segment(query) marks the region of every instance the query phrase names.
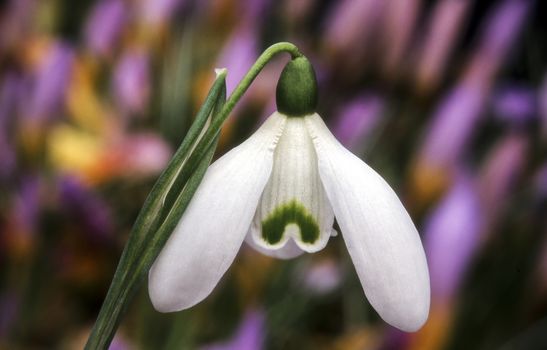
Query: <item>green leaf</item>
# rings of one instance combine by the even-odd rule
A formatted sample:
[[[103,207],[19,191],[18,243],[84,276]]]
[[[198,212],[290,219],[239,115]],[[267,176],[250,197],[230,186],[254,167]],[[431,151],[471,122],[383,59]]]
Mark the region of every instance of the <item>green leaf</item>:
[[[183,181],[176,181],[184,164],[190,155],[212,112],[217,104],[223,105],[225,101],[225,73],[218,76],[188,133],[177,151],[153,187],[138,216],[117,268],[112,282],[89,339],[86,345],[86,349],[103,349],[108,347],[124,312],[131,298],[136,292],[140,283],[182,215],[202,179],[214,153],[217,137],[205,151],[204,155],[194,169],[192,174]],[[167,199],[166,194],[178,194],[171,196]]]

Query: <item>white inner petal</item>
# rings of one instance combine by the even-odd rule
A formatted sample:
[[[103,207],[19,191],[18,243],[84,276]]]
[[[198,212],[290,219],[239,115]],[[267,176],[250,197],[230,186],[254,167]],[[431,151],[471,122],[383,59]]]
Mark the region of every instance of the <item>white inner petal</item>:
[[[268,182],[264,190],[251,227],[251,234],[254,244],[262,248],[272,250],[280,249],[286,245],[289,239],[293,239],[299,249],[308,252],[314,252],[323,249],[331,235],[334,218],[333,211],[329,203],[319,176],[317,156],[306,126],[305,118],[287,118],[286,126],[275,150],[273,168]]]
[[[301,255],[305,252],[297,246],[294,240],[288,240],[286,244],[282,248],[276,249],[264,248],[256,244],[252,235],[252,231],[250,230],[249,234],[246,236],[245,241],[247,244],[255,250],[265,255],[276,258],[281,259],[291,259]]]

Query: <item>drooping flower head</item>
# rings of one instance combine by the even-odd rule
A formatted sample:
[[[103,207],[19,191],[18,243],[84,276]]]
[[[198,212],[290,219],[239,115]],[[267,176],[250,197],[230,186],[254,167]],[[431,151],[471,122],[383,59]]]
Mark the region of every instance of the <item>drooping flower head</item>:
[[[190,308],[209,295],[233,261],[244,240],[263,254],[285,259],[322,250],[334,232],[333,225],[335,216],[368,300],[385,321],[403,330],[414,331],[420,328],[427,318],[430,298],[428,269],[425,256],[418,233],[410,217],[389,185],[372,169],[338,142],[315,111],[318,99],[315,73],[307,58],[299,57],[289,62],[280,77],[276,95],[278,108],[250,138],[211,165],[179,223],[150,270],[149,279],[149,292],[154,307],[163,313]]]

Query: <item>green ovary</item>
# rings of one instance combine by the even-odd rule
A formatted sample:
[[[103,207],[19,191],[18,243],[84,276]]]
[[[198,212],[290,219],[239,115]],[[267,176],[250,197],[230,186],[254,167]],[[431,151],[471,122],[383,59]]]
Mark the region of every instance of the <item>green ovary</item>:
[[[280,242],[282,238],[286,225],[293,224],[299,225],[301,240],[306,243],[313,244],[319,237],[319,227],[314,218],[303,205],[294,200],[293,200],[277,207],[266,219],[262,221],[262,236],[267,243],[272,244]]]

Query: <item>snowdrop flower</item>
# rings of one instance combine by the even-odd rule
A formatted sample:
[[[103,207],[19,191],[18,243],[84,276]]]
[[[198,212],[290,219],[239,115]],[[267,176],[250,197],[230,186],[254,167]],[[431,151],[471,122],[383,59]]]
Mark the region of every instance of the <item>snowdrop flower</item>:
[[[368,300],[385,321],[405,331],[414,331],[420,328],[428,317],[430,297],[429,276],[424,251],[417,231],[410,217],[389,185],[372,169],[338,142],[315,111],[317,94],[315,74],[309,60],[300,56],[286,65],[277,87],[277,109],[250,138],[212,164],[184,214],[151,269],[149,275],[149,293],[154,307],[160,312],[170,312],[189,308],[208,296],[231,264],[244,241],[264,254],[283,259],[293,258],[305,252],[312,253],[323,249],[332,235],[334,218],[338,220],[341,232]]]

